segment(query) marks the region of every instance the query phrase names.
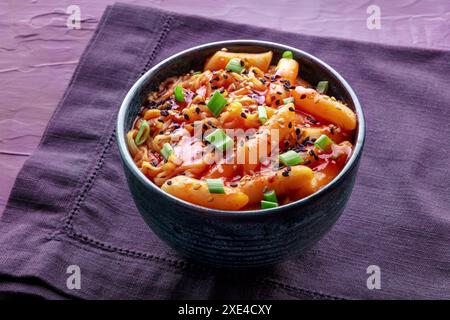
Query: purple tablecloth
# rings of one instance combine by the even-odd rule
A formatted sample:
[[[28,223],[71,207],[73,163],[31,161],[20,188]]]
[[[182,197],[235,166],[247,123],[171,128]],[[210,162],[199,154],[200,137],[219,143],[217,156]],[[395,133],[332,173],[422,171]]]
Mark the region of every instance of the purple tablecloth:
[[[450,253],[448,249],[450,230],[448,194],[449,186],[449,129],[450,111],[446,105],[450,99],[447,89],[450,53],[445,51],[398,48],[326,38],[319,38],[162,12],[154,9],[116,5],[107,9],[96,33],[83,56],[72,80],[45,133],[39,148],[27,162],[16,181],[9,202],[0,222],[0,292],[27,292],[47,297],[120,298],[449,298]],[[367,119],[367,141],[355,190],[347,209],[332,231],[311,250],[302,256],[267,270],[242,274],[215,272],[185,261],[153,235],[137,212],[127,189],[114,140],[114,121],[122,98],[138,76],[152,65],[174,53],[199,43],[232,38],[254,38],[286,43],[309,52],[328,62],[350,82],[361,100]],[[366,286],[368,265],[378,265],[381,271],[381,290],[369,290]],[[81,290],[70,290],[66,285],[69,265],[79,265],[82,277]]]

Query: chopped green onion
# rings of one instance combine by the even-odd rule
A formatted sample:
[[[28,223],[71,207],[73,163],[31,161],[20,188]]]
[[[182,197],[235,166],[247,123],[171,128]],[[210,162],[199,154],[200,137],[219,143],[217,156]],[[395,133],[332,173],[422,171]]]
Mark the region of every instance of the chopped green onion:
[[[175,99],[179,102],[185,102],[183,88],[179,85],[175,87],[174,90]]]
[[[266,201],[262,200],[261,203],[261,207],[262,209],[266,209],[278,207],[278,203],[273,202],[269,201]]]
[[[217,117],[220,113],[225,105],[227,104],[227,101],[223,96],[217,89],[209,101],[207,105],[211,112]]]
[[[264,198],[264,200],[271,202],[278,203],[278,202],[275,190],[270,190],[272,191],[268,191],[263,194]]]
[[[294,103],[294,98],[292,97],[287,98],[283,99],[283,104],[285,105],[289,103]]]
[[[197,71],[193,73],[193,75],[197,75],[203,73],[201,71]]]
[[[280,155],[279,154],[279,158],[280,162],[286,166],[292,166],[303,163],[304,159],[296,152],[292,150],[290,150],[286,152]]]
[[[243,62],[238,58],[232,58],[234,59],[230,59],[225,68],[227,70],[238,73],[240,74],[245,68]]]
[[[327,135],[323,134],[314,142],[314,145],[315,147],[324,151],[328,150],[333,143],[333,142]]]
[[[316,88],[316,91],[322,94],[325,94],[327,92],[328,88],[328,81],[319,81]]]
[[[135,138],[136,145],[140,145],[146,141],[149,137],[150,133],[150,127],[147,121],[143,120],[141,123],[138,133]]]
[[[206,179],[207,184],[209,192],[211,193],[218,194],[224,194],[225,192],[224,186],[223,182],[221,178],[217,178],[219,179]]]
[[[167,160],[170,156],[171,155],[172,155],[174,151],[172,147],[169,143],[165,143],[162,148],[161,151],[162,156]]]
[[[233,139],[232,139],[228,136],[226,134],[222,129],[216,129],[216,130],[207,136],[206,135],[205,140],[209,142],[215,146],[215,148],[221,151],[224,151],[231,147],[233,147],[234,143]]]
[[[258,106],[258,116],[261,123],[264,124],[268,119],[266,107],[261,105],[262,106]]]
[[[286,58],[291,59],[293,58],[293,53],[290,51],[284,51],[282,55],[282,58]]]

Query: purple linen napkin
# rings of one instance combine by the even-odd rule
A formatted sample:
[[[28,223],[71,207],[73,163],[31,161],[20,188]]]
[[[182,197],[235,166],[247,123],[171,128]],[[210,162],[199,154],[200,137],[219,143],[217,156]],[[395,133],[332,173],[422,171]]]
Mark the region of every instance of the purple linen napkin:
[[[0,295],[27,294],[49,298],[145,298],[162,299],[189,298],[308,299],[361,298],[450,298],[450,229],[449,180],[450,92],[449,88],[450,52],[392,47],[326,38],[319,38],[165,12],[154,9],[117,4],[107,9],[95,34],[84,54],[65,94],[50,122],[38,149],[26,163],[18,177],[0,224]],[[288,44],[311,53],[327,62],[349,81],[363,105],[367,122],[367,140],[354,192],[346,210],[332,230],[307,253],[270,269],[248,273],[217,272],[185,261],[156,237],[146,225],[136,209],[127,188],[116,145],[114,131],[117,111],[126,92],[140,75],[161,60],[181,50],[206,42],[237,38],[267,40]],[[381,272],[381,289],[368,290],[366,283],[370,264],[378,266]],[[81,273],[81,289],[69,289],[66,285],[70,265],[79,266]]]

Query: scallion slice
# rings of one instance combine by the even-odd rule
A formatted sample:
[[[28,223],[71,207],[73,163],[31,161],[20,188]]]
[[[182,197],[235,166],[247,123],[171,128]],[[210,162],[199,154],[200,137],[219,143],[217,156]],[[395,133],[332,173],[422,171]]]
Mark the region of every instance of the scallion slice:
[[[227,103],[227,101],[223,96],[218,90],[216,90],[211,98],[208,103],[208,105],[207,105],[211,112],[217,117],[221,112],[223,108]]]
[[[197,71],[192,74],[194,75],[198,75],[202,73],[201,71]]]
[[[216,178],[218,179],[206,179],[207,184],[209,192],[211,193],[218,194],[224,194],[225,192],[224,186],[223,182],[221,178]]]
[[[179,85],[174,88],[174,94],[176,101],[181,102],[185,102],[183,88]]]
[[[314,146],[319,149],[323,151],[324,151],[328,150],[333,143],[332,139],[330,139],[327,135],[323,134],[314,142]]]
[[[170,156],[171,155],[172,155],[174,151],[172,147],[169,143],[165,143],[162,148],[161,151],[162,156],[167,160]]]
[[[283,99],[283,104],[285,105],[289,103],[294,103],[294,98],[292,97],[287,98]]]
[[[329,85],[328,81],[319,81],[316,88],[316,91],[322,94],[326,94],[326,93],[328,89],[328,83]]]
[[[268,191],[263,194],[264,198],[264,200],[276,203],[278,203],[278,202],[275,190],[271,190],[269,191]]]
[[[150,127],[147,121],[143,120],[145,121],[142,121],[138,132],[135,138],[136,145],[140,145],[144,143],[149,137],[150,133]]]
[[[260,105],[259,107],[258,105],[258,116],[261,123],[262,124],[263,124],[268,120],[267,111],[265,106]]]
[[[212,133],[205,137],[205,140],[209,142],[215,146],[215,148],[221,151],[225,151],[229,148],[233,147],[234,143],[233,139],[232,139],[228,136],[226,134],[222,129],[216,129],[216,130],[212,132]]]
[[[278,207],[278,203],[273,202],[269,201],[262,200],[261,203],[261,207],[262,209],[266,209]]]
[[[230,59],[225,68],[227,70],[238,73],[240,74],[245,68],[243,62],[238,58],[232,58],[234,59]]]
[[[282,55],[282,58],[286,58],[291,59],[293,58],[293,53],[290,51],[284,51]]]
[[[303,163],[304,159],[296,152],[292,150],[290,150],[286,152],[280,155],[279,154],[279,159],[282,164],[286,166],[292,166]]]

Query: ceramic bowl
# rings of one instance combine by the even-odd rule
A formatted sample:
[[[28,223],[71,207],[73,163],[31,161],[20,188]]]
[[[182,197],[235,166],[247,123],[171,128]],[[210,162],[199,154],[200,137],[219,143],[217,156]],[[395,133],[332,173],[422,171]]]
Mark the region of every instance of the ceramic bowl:
[[[283,44],[254,40],[233,40],[203,44],[173,55],[153,67],[136,82],[125,97],[120,109],[117,122],[117,141],[128,184],[136,206],[147,224],[159,237],[182,255],[195,262],[218,268],[244,269],[270,266],[291,257],[297,256],[313,245],[329,231],[344,210],[353,188],[364,143],[365,127],[363,112],[356,96],[349,84],[333,68],[314,56],[298,49]],[[147,94],[168,77],[185,73],[191,70],[201,70],[206,58],[225,46],[229,51],[250,52],[263,52],[269,50],[274,52],[273,61],[278,61],[283,51],[291,50],[301,67],[301,76],[312,84],[325,79],[329,81],[329,94],[345,102],[357,115],[358,125],[355,137],[353,153],[344,168],[334,180],[317,192],[303,199],[277,208],[253,211],[224,211],[205,208],[183,201],[164,192],[143,175],[134,163],[127,148],[126,133],[131,127]]]

